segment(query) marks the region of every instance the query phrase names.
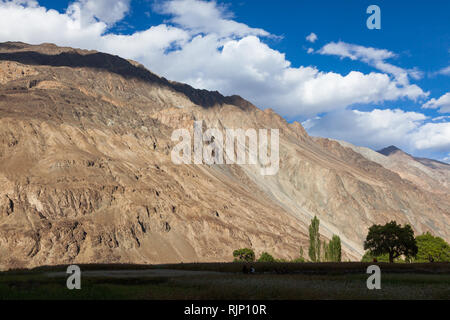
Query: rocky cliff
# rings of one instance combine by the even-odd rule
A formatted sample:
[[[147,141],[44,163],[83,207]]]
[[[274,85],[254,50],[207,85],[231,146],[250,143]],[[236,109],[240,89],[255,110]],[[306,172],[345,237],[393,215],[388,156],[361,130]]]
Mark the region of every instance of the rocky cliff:
[[[1,269],[69,263],[154,263],[232,260],[232,250],[242,247],[253,247],[258,254],[267,251],[280,258],[296,258],[302,246],[307,253],[309,220],[316,214],[321,220],[321,233],[325,239],[337,233],[341,238],[346,259],[359,259],[363,253],[362,245],[369,226],[394,219],[401,223],[410,223],[418,234],[427,230],[450,241],[450,200],[443,194],[436,194],[334,141],[309,137],[299,122],[290,124],[271,110],[262,111],[238,96],[226,97],[217,92],[210,92],[160,78],[137,63],[106,54],[45,44],[38,46],[9,42],[0,45],[0,265]],[[194,121],[202,121],[204,128],[274,128],[280,130],[280,170],[276,176],[259,175],[259,165],[175,165],[171,159],[171,151],[176,143],[171,140],[172,131],[181,128],[192,129]]]

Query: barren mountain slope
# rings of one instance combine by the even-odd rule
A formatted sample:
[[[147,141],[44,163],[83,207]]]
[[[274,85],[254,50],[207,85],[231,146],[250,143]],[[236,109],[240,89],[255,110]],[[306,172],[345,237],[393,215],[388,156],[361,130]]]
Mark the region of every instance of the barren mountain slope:
[[[408,154],[394,146],[391,146],[377,152],[384,155],[389,159],[390,166],[388,168],[400,174],[404,178],[410,180],[428,190],[434,192],[449,194],[450,192],[450,165],[434,160],[423,158],[416,158]]]
[[[337,140],[342,146],[350,148],[363,156],[369,160],[377,163],[388,169],[398,173],[404,179],[408,180],[422,188],[428,191],[442,195],[447,197],[450,192],[450,165],[434,160],[422,158],[416,158],[406,153],[394,146],[391,146],[377,152],[368,148],[355,146],[347,142]]]
[[[224,97],[218,93],[199,90],[158,77],[134,62],[105,54],[50,45],[32,46],[20,43],[0,44],[0,268],[27,267],[48,264],[104,262],[155,263],[189,261],[230,261],[233,249],[251,246],[258,253],[268,251],[281,258],[296,258],[301,245],[307,251],[307,225],[315,214],[321,219],[321,233],[328,238],[334,233],[341,236],[346,259],[359,259],[363,252],[362,244],[369,225],[394,219],[401,223],[410,222],[418,233],[428,230],[450,240],[450,204],[448,198],[427,192],[389,170],[330,140],[310,138],[299,123],[289,124],[271,110],[261,111],[240,97]],[[175,144],[170,138],[174,129],[185,128],[191,130],[195,120],[202,120],[205,128],[280,128],[280,170],[277,176],[260,176],[258,165],[174,165],[170,153]]]

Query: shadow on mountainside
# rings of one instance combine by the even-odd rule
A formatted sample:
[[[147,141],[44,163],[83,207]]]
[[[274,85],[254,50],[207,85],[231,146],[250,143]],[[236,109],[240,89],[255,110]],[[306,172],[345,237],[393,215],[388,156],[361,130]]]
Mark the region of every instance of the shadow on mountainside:
[[[162,77],[157,76],[142,66],[136,66],[124,59],[113,55],[102,53],[97,53],[81,54],[74,52],[64,52],[54,55],[31,51],[0,52],[0,61],[12,61],[27,65],[47,66],[56,67],[89,68],[103,70],[120,75],[125,78],[130,79],[134,78],[148,83],[166,86],[185,95],[195,104],[207,108],[217,105],[229,104],[236,105],[245,111],[253,107],[253,105],[244,99],[236,95],[226,97],[216,91],[212,91],[196,89],[186,84],[179,83],[170,81]],[[1,44],[1,47],[11,50],[24,48],[17,45],[13,46],[10,44]]]

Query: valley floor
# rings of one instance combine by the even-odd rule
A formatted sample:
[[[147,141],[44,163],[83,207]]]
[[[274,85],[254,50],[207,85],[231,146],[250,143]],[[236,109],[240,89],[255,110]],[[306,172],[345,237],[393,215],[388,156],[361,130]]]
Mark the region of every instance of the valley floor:
[[[29,270],[8,271],[0,274],[0,299],[7,300],[38,299],[43,300],[76,299],[83,300],[123,299],[174,300],[267,300],[289,300],[306,299],[310,300],[333,299],[362,299],[367,300],[380,299],[384,300],[399,299],[429,299],[450,300],[450,263],[422,264],[379,264],[382,271],[381,282],[381,290],[368,290],[365,283],[370,275],[364,272],[369,264],[359,263],[323,263],[319,264],[309,263],[298,264],[290,263],[252,263],[256,270],[255,274],[245,274],[241,272],[243,264],[233,263],[223,264],[187,264],[156,266],[110,265],[92,265],[80,266],[82,271],[81,290],[67,290],[65,267],[46,267]]]

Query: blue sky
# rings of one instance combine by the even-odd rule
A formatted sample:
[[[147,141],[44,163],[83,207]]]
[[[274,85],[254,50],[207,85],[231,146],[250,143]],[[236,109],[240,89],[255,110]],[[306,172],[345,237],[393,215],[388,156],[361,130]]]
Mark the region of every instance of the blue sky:
[[[289,120],[302,122],[310,134],[346,140],[355,144],[376,149],[393,144],[415,155],[450,161],[450,25],[449,20],[450,2],[445,0],[411,1],[317,0],[279,1],[257,0],[235,1],[171,0],[79,0],[75,1],[27,0],[0,1],[0,42],[17,40],[33,43],[51,42],[61,45],[101,50],[139,61],[151,70],[170,79],[189,83],[195,87],[221,91],[225,94],[239,94],[261,108],[272,108]],[[369,30],[366,26],[367,6],[377,4],[381,10],[381,30]]]

